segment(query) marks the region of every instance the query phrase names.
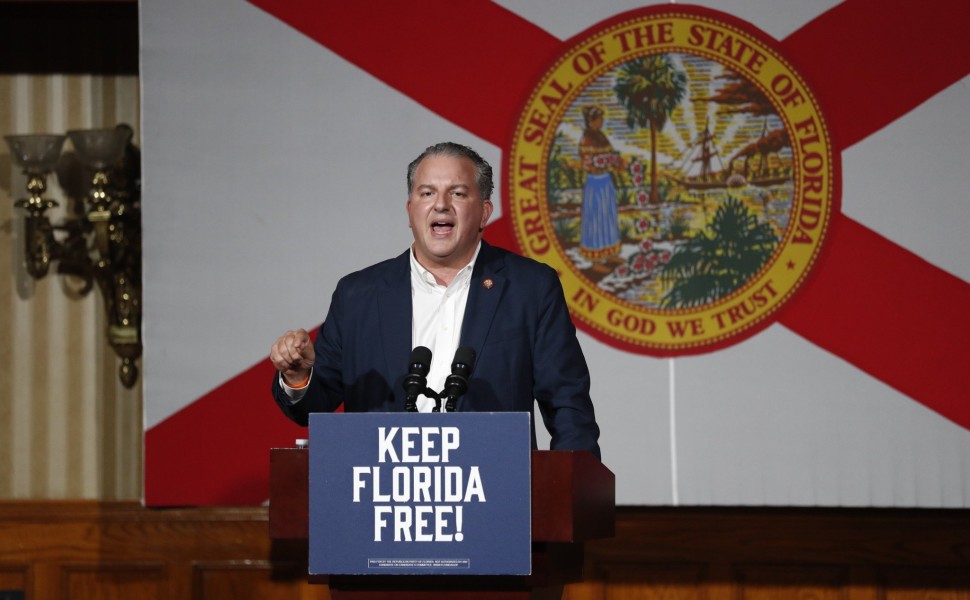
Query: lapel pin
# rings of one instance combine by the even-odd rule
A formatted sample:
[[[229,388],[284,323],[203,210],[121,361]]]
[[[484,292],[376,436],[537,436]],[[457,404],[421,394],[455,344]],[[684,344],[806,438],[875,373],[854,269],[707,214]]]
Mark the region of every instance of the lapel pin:
[[[485,278],[482,283],[483,288],[487,289],[491,289],[494,285],[494,280],[490,278]]]

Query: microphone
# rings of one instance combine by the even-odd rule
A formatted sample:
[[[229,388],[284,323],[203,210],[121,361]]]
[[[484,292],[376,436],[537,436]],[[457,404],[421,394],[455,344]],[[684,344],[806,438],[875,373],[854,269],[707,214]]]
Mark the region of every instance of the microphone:
[[[445,383],[445,390],[447,393],[446,412],[455,412],[455,405],[458,397],[462,395],[467,391],[468,383],[468,378],[471,374],[474,362],[476,357],[475,352],[472,348],[462,346],[457,349],[454,358],[452,365],[452,374],[447,377]]]
[[[409,362],[408,373],[404,380],[403,385],[406,392],[405,410],[408,412],[417,412],[416,402],[418,395],[425,391],[427,384],[426,376],[429,372],[432,355],[431,351],[427,347],[421,346],[417,346],[412,351],[410,355]]]

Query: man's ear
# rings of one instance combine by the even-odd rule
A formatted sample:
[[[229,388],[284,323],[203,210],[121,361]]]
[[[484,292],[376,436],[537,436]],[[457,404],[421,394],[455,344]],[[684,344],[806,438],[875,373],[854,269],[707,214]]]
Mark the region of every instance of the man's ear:
[[[483,208],[483,219],[479,229],[483,231],[488,222],[493,211],[494,206],[491,200],[485,200]]]

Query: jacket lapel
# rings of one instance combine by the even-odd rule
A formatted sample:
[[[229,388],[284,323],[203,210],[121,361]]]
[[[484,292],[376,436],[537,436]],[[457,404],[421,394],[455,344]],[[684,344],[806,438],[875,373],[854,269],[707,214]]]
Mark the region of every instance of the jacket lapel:
[[[412,303],[410,277],[409,249],[390,263],[382,282],[383,289],[378,290],[378,319],[380,330],[377,340],[383,340],[383,349],[386,373],[404,372],[411,349],[412,337]]]
[[[471,347],[479,357],[508,282],[504,274],[505,265],[502,253],[483,241],[473,272],[463,322],[460,345]]]

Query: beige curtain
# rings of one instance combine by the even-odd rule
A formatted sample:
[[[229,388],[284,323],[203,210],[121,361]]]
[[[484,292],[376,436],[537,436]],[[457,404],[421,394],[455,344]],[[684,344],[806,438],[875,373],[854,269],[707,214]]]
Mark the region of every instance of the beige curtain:
[[[12,202],[26,195],[25,179],[3,143],[0,147],[0,366],[0,499],[136,499],[141,497],[142,459],[142,402],[141,381],[129,391],[117,379],[117,361],[105,338],[102,300],[97,290],[80,297],[76,283],[53,272],[40,281],[31,280],[23,265],[23,213]],[[110,127],[125,121],[135,129],[135,143],[139,145],[140,91],[137,76],[0,75],[0,134],[61,133],[74,128]],[[66,199],[54,176],[49,177],[47,195],[62,205],[49,213],[55,224],[63,218]]]

